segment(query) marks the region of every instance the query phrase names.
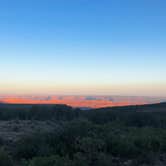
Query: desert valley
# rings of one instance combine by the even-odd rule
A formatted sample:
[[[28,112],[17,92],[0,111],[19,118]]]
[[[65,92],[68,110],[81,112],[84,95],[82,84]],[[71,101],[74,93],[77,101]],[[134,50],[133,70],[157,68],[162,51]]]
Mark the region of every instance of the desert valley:
[[[150,104],[154,103],[158,103],[166,101],[166,98],[162,97],[145,97],[125,96],[85,96],[67,95],[69,96],[55,95],[49,96],[45,95],[41,96],[37,95],[32,96],[28,95],[23,96],[19,95],[0,95],[0,103],[15,104],[65,104],[73,107],[86,108],[98,108],[105,107],[118,106],[137,105]]]

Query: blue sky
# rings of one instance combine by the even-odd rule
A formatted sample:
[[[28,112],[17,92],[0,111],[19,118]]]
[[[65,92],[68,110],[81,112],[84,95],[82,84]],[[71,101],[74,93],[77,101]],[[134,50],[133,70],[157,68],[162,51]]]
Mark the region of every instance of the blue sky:
[[[0,93],[13,93],[24,94],[29,93],[62,94],[101,94],[134,95],[166,96],[166,79],[165,75],[166,71],[166,1],[162,0],[87,0],[29,0],[25,1],[19,0],[2,0],[0,3],[0,67]]]

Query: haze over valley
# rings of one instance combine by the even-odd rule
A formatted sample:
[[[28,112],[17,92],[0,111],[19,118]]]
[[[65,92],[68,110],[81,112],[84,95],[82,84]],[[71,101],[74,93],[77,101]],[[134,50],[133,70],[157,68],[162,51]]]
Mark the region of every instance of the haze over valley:
[[[105,107],[120,106],[135,105],[139,105],[157,103],[166,101],[166,98],[162,97],[146,97],[126,96],[88,96],[68,95],[69,96],[61,95],[51,95],[49,96],[45,95],[41,96],[37,95],[31,96],[33,95],[1,95],[0,98],[0,103],[15,104],[65,104],[74,107],[96,108]]]

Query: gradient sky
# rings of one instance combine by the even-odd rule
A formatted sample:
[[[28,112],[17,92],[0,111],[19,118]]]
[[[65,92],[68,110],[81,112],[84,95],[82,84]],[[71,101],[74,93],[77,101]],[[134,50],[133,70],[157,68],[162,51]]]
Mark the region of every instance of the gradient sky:
[[[156,96],[166,96],[166,0],[13,0],[0,0],[0,94],[66,94],[127,95]]]

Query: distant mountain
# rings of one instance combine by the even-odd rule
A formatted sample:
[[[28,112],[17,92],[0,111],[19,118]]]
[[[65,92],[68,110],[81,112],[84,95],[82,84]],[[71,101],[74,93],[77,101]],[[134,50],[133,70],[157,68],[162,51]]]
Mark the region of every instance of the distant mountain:
[[[157,103],[161,102],[166,101],[166,98],[149,97],[145,97],[125,96],[77,96],[73,95],[65,96],[59,96],[55,95],[49,96],[17,96],[12,95],[8,96],[2,95],[4,96],[0,96],[0,103],[20,104],[65,104],[69,105],[73,107],[88,108],[96,108],[107,107],[120,106],[135,105],[139,105],[148,104]]]

